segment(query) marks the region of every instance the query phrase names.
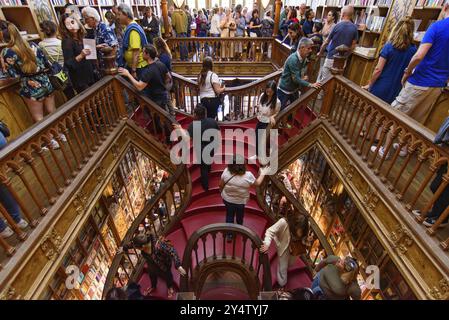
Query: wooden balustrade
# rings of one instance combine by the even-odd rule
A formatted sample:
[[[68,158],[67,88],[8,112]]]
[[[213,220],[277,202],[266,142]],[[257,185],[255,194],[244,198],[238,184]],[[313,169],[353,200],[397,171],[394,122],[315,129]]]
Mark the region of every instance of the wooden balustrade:
[[[242,86],[226,88],[224,94],[224,106],[222,114],[220,115],[223,121],[231,121],[242,120],[254,117],[256,113],[255,107],[258,103],[259,96],[264,90],[268,81],[277,81],[282,73],[281,70],[272,73],[258,80]],[[173,72],[174,86],[172,96],[173,105],[180,111],[193,115],[193,111],[195,106],[200,103],[199,90],[197,82],[188,79]]]
[[[269,61],[272,57],[274,39],[270,37],[261,37],[257,38],[247,37],[219,38],[211,37],[198,37],[194,38],[171,38],[166,41],[171,51],[173,61],[189,61],[198,62],[203,60],[205,56],[210,56],[215,61],[239,61],[243,62],[256,61]]]
[[[231,268],[237,265],[236,270],[240,269],[248,271],[247,278],[251,278],[256,281],[244,280],[245,284],[253,283],[252,287],[248,288],[249,295],[257,296],[259,291],[259,283],[261,278],[263,291],[271,291],[271,275],[269,259],[266,253],[263,254],[259,252],[262,242],[255,232],[246,227],[237,224],[221,223],[216,223],[205,226],[194,232],[188,241],[184,253],[182,266],[186,270],[187,275],[181,278],[180,291],[195,291],[197,297],[199,295],[206,276],[203,272],[211,267],[215,270],[215,264]],[[228,235],[232,235],[232,242],[227,244],[227,239]],[[242,250],[235,250],[240,247]],[[261,270],[264,272],[260,275]]]
[[[165,182],[154,196],[145,205],[142,211],[135,219],[128,230],[123,240],[121,245],[128,244],[132,244],[131,241],[138,232],[139,225],[144,225],[147,232],[150,232],[157,237],[164,235],[171,230],[180,219],[188,204],[191,196],[191,186],[189,177],[185,165],[180,165],[172,176]],[[125,287],[129,281],[134,281],[141,273],[145,259],[134,249],[127,252],[121,252],[116,255],[113,260],[107,276],[103,293],[103,298],[112,287]],[[165,204],[165,215],[159,209],[161,204]],[[175,192],[179,193],[180,199],[175,199]],[[174,212],[171,212],[169,203],[174,206]]]
[[[279,176],[268,176],[257,190],[258,202],[265,212],[274,222],[283,217],[280,213],[290,211],[296,214],[300,214],[311,217],[309,214],[299,201],[284,185]],[[313,270],[319,256],[323,253],[327,256],[329,255],[333,255],[333,251],[325,236],[313,218],[309,218],[310,228],[310,233],[314,238],[313,242],[306,248],[306,253],[304,256],[310,272],[314,274]]]
[[[113,77],[106,77],[97,83],[94,87],[87,90],[32,127],[0,151],[0,182],[5,189],[17,203],[24,219],[29,222],[30,228],[35,228],[42,216],[46,215],[49,210],[68,187],[73,179],[86,164],[101,144],[117,125],[120,119],[122,111],[117,107],[113,92]],[[24,241],[30,232],[21,230],[5,209],[0,205],[0,217],[5,218],[19,240]],[[14,251],[13,246],[2,240],[0,245],[10,256]]]

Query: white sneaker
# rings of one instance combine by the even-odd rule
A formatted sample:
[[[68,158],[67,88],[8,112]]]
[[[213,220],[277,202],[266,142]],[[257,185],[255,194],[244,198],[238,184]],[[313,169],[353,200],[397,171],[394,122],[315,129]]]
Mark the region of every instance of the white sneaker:
[[[416,217],[420,217],[421,215],[421,211],[416,209],[414,210],[412,210],[412,214]]]
[[[28,227],[28,222],[26,220],[22,219],[17,223],[17,226],[22,229],[24,229]]]
[[[67,142],[67,139],[65,135],[64,134],[60,134],[59,137],[61,140],[61,141],[66,142]]]
[[[400,157],[404,157],[407,156],[408,153],[407,146],[404,146],[400,151],[399,155]],[[393,147],[395,150],[399,148],[401,146],[397,143],[395,143],[394,142]]]
[[[250,157],[249,156],[248,161],[253,161],[257,160],[257,155],[254,155]]]
[[[378,156],[382,158],[383,157],[385,152],[385,148],[382,146],[381,146],[378,151]],[[373,147],[372,145],[370,149],[371,151],[372,152],[376,152],[377,148],[377,145],[373,145]],[[389,159],[390,158],[390,154],[388,154],[385,158],[385,160]]]
[[[8,238],[15,234],[14,233],[12,229],[11,228],[7,226],[4,230],[4,231],[1,232],[0,235],[2,238]]]
[[[50,146],[53,150],[60,149],[60,146],[58,142],[54,139],[53,138],[50,142]]]

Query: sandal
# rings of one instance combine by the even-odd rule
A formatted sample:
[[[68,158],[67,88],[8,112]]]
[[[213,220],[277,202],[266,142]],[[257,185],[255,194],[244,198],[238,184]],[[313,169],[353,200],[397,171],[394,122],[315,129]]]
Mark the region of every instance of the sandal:
[[[154,291],[155,288],[149,287],[149,288],[145,290],[144,294],[145,296],[149,296],[150,295],[152,291]]]

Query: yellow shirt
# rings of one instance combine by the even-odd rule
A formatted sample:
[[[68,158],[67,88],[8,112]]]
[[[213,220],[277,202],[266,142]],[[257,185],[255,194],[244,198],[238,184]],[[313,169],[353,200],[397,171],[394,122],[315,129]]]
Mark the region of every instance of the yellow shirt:
[[[143,58],[141,42],[140,36],[138,32],[134,30],[130,32],[130,36],[128,49],[125,51],[124,58],[128,67],[132,68],[133,54],[133,49],[140,49],[138,61],[136,68],[141,68],[146,66],[149,64]],[[131,23],[135,23],[137,22],[133,22]]]

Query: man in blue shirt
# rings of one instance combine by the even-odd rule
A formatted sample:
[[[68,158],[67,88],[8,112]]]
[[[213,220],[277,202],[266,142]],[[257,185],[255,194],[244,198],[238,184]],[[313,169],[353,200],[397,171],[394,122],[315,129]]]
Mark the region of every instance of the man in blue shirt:
[[[442,88],[446,86],[449,79],[449,5],[447,2],[443,9],[443,19],[432,24],[426,32],[417,51],[404,71],[402,82],[403,87],[396,99],[391,103],[391,107],[408,115],[415,120],[421,123],[425,122],[430,112],[431,106],[440,94]],[[380,148],[378,153],[381,158],[384,155],[385,147],[391,144],[392,134],[388,132],[384,146]],[[400,156],[405,156],[408,154],[406,145],[400,152]],[[392,147],[396,149],[400,146],[395,142]],[[377,146],[372,146],[371,151],[375,152]]]
[[[326,40],[323,44],[320,49],[319,56],[323,56],[324,52],[327,47],[328,53],[325,60],[324,64],[320,71],[318,81],[321,82],[331,74],[331,69],[333,65],[334,59],[333,57],[336,52],[336,48],[341,45],[345,45],[351,49],[351,52],[354,49],[358,38],[358,30],[356,25],[352,22],[352,18],[354,13],[354,8],[351,6],[346,6],[342,8],[341,15],[341,20],[333,29]]]
[[[404,71],[404,75],[402,79],[403,88],[392,104],[392,107],[407,114],[417,121],[423,123],[426,119],[430,110],[431,105],[439,94],[441,88],[445,87],[449,79],[449,2],[444,6],[443,13],[443,19],[432,24],[426,32],[416,53],[412,58],[408,66]],[[423,106],[425,100],[430,102]]]

